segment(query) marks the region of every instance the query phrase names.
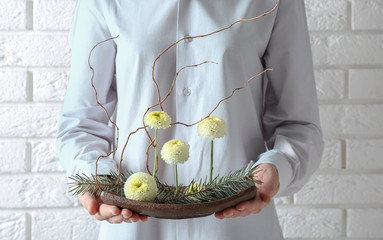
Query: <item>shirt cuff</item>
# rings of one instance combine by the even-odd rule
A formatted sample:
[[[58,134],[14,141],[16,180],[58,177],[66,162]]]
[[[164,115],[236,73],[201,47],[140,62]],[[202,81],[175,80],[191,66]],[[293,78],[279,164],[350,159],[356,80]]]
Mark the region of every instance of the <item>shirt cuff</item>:
[[[292,166],[290,164],[288,160],[284,154],[276,150],[270,150],[260,155],[258,161],[257,160],[257,165],[263,163],[270,163],[274,165],[278,171],[280,186],[279,190],[275,197],[279,197],[287,195],[287,186],[291,183],[293,176]]]

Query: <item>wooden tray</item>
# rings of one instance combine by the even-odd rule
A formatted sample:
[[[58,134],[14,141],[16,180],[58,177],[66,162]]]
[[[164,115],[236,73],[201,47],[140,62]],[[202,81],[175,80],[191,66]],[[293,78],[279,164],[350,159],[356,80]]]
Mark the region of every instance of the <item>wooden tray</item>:
[[[210,215],[228,208],[233,207],[241,202],[252,199],[256,196],[256,187],[252,186],[236,194],[229,197],[214,201],[189,204],[163,204],[137,201],[128,199],[108,192],[103,191],[101,194],[101,199],[104,203],[128,209],[138,214],[147,215],[151,217],[167,219],[181,219],[202,217]]]

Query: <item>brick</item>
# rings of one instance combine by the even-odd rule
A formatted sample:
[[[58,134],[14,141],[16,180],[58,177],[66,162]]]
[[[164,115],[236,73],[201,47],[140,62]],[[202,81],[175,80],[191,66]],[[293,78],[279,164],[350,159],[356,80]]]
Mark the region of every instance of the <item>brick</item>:
[[[36,104],[21,104],[11,105],[5,104],[0,106],[0,125],[3,126],[0,130],[0,136],[25,137],[29,137],[50,136],[54,136],[56,129],[57,120],[59,113],[60,109],[60,105]]]
[[[312,35],[313,42],[314,64],[319,65],[357,65],[370,64],[374,65],[383,64],[383,48],[380,46],[383,41],[383,34],[321,34],[317,33]]]
[[[383,69],[350,69],[349,91],[350,97],[352,99],[383,99]]]
[[[340,209],[308,209],[288,208],[282,207],[277,209],[277,211],[282,230],[285,238],[333,238],[342,236],[343,222],[343,211]]]
[[[34,82],[33,91],[34,95],[33,97],[34,101],[63,101],[66,89],[69,72],[65,70],[35,70],[33,76],[34,74]]]
[[[74,240],[93,239],[97,239],[99,227],[99,222],[98,222],[84,210],[74,209],[70,209],[68,210],[52,210],[41,212],[34,212],[32,215],[32,239],[44,239],[67,240],[69,239]]]
[[[0,144],[0,173],[10,173],[25,172],[27,169],[27,161],[26,157],[27,151],[27,146],[26,142],[14,141],[5,142],[1,141]]]
[[[383,169],[383,163],[382,159],[383,153],[383,139],[350,139],[346,141],[346,146],[347,152],[346,150],[347,157],[346,155],[347,168],[352,169]]]
[[[32,172],[59,172],[63,171],[62,167],[61,167],[56,154],[55,148],[55,144],[54,140],[34,140],[36,141],[32,141]]]
[[[383,133],[383,121],[379,121],[383,115],[383,104],[330,104],[328,105],[321,105],[320,108],[321,125],[325,134],[335,135],[340,134],[358,134],[362,135],[381,134]]]
[[[71,195],[68,191],[66,176],[63,174],[57,174],[53,175],[22,175],[0,176],[0,187],[6,194],[0,195],[0,208],[34,208],[57,207],[61,207],[78,206],[77,198]]]
[[[334,175],[326,174],[316,174],[311,179],[294,197],[296,204],[371,204],[381,204],[383,201],[383,191],[381,187],[381,183],[383,180],[383,174],[352,174],[342,175],[338,174]]]
[[[383,8],[383,0],[368,0],[370,1],[362,0],[353,0],[352,17],[352,25],[353,29],[360,30],[383,29],[383,14],[382,16]]]
[[[4,239],[21,240],[27,239],[26,236],[27,235],[26,230],[26,218],[25,214],[21,213],[4,213],[0,212],[0,239]]]
[[[73,226],[73,240],[93,239],[98,239],[98,234],[100,226],[100,223],[93,220],[91,220],[95,218],[87,216],[83,216],[78,219],[80,222],[77,224]]]
[[[306,6],[306,11],[308,24],[310,31],[327,31],[344,30],[347,26],[347,0],[339,0],[335,1],[331,0],[320,0],[322,1],[314,0],[305,0]]]
[[[341,142],[340,140],[330,139],[326,139],[325,141],[324,150],[321,162],[319,167],[321,170],[328,169],[340,169],[342,166],[342,149]]]
[[[3,30],[21,30],[26,29],[26,1],[24,0],[18,0],[6,1],[2,0],[1,2],[0,0],[0,29]]]
[[[69,30],[71,23],[73,12],[75,5],[75,0],[52,0],[48,1],[44,0],[34,0],[34,29],[39,30]]]
[[[316,85],[318,97],[320,100],[324,100],[343,99],[345,95],[345,72],[342,70],[316,70],[315,73]]]
[[[57,33],[53,34],[45,33],[23,33],[19,34],[12,34],[0,35],[0,66],[10,66],[14,67],[21,66],[69,66],[70,62],[70,51],[67,34]]]
[[[27,75],[26,71],[0,71],[0,102],[26,101],[28,96],[27,91]]]
[[[379,238],[379,239],[383,238],[383,217],[382,219],[383,213],[383,208],[374,209],[370,208],[371,209],[349,209],[347,216],[347,237],[358,237],[366,239],[367,238]]]

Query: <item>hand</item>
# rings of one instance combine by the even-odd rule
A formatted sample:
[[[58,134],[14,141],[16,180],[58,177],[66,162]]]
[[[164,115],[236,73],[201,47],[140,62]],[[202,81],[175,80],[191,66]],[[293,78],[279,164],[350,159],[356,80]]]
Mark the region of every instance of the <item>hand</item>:
[[[96,197],[92,195],[88,192],[79,195],[79,199],[81,203],[88,211],[90,215],[94,215],[96,219],[101,221],[105,220],[111,223],[119,223],[126,222],[130,223],[139,221],[146,222],[148,218],[148,216],[136,214],[133,214],[130,210],[126,209],[120,209],[116,206],[110,205],[97,201]]]
[[[263,182],[262,184],[258,185],[257,184],[258,190],[255,198],[251,200],[243,202],[235,206],[236,207],[226,209],[220,212],[215,213],[216,218],[220,219],[229,218],[241,217],[247,216],[251,214],[258,214],[262,209],[268,205],[272,198],[276,195],[278,191],[280,186],[278,173],[276,167],[272,164],[268,163],[260,164],[258,169],[259,171],[254,177]]]

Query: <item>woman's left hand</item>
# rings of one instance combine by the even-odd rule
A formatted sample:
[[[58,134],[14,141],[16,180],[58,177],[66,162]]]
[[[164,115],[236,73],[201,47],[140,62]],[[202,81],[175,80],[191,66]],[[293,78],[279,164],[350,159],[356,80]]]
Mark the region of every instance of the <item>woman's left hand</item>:
[[[264,208],[268,205],[271,200],[277,193],[279,189],[280,185],[279,180],[279,176],[276,168],[273,164],[269,163],[263,163],[258,166],[259,171],[254,177],[263,182],[263,183],[257,186],[258,188],[257,193],[255,198],[251,200],[242,202],[234,207],[226,209],[220,212],[215,213],[215,217],[219,219],[229,218],[242,217],[247,216],[251,214],[258,214]]]

